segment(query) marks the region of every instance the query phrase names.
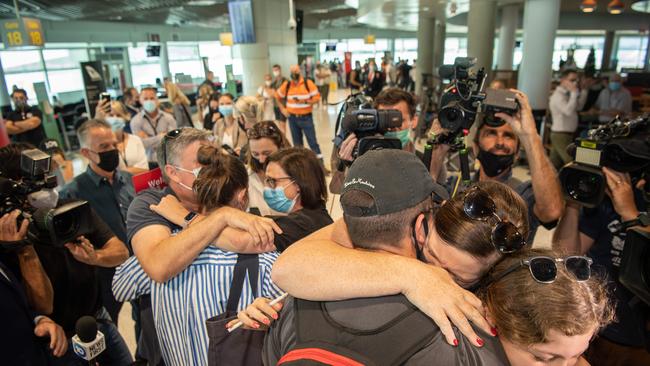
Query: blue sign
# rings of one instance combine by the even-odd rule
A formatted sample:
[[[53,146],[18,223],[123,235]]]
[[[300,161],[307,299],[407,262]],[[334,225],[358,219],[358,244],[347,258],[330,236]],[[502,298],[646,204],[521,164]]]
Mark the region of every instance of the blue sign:
[[[229,15],[231,28],[234,43],[238,44],[243,43],[256,43],[254,24],[252,4],[251,0],[228,1]]]

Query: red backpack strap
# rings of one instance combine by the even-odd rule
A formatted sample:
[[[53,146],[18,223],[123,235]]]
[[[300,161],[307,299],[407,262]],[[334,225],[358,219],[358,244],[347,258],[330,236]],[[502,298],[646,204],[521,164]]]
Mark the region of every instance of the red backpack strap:
[[[277,365],[281,365],[295,361],[302,360],[308,360],[321,363],[332,366],[363,366],[365,365],[342,355],[318,348],[304,348],[302,349],[294,349],[286,354],[278,361]]]

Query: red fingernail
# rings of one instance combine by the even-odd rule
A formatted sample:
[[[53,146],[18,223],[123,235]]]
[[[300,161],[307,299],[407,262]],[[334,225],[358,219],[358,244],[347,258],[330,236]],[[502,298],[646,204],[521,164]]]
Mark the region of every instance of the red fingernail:
[[[497,329],[493,327],[492,326],[491,331],[492,335],[497,336],[498,334]]]
[[[455,339],[453,340],[453,344],[456,348],[457,347],[459,343],[457,339]]]
[[[257,329],[258,328],[261,326],[257,323],[255,323],[254,322],[253,327]]]
[[[278,315],[277,314],[273,314],[275,315],[272,315],[273,319],[277,320],[278,319]]]
[[[484,342],[481,338],[477,338],[477,345],[478,343],[479,347],[482,347],[484,344]]]
[[[263,322],[264,324],[269,325],[270,325],[270,321],[268,319],[264,319]]]

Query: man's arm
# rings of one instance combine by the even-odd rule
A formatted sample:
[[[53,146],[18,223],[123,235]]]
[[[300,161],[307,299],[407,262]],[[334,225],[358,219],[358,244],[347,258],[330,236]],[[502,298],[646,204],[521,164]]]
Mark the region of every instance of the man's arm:
[[[566,102],[560,97],[560,93],[554,92],[550,100],[549,107],[554,110],[559,111],[562,115],[567,116],[571,116],[577,113],[578,93],[576,92],[570,92],[570,96],[568,101]]]
[[[572,254],[578,254],[582,255],[588,252],[588,251],[594,243],[594,239],[579,231],[580,207],[578,204],[568,201],[564,214],[555,229],[553,237],[553,248],[562,251]]]
[[[49,314],[53,311],[53,289],[49,278],[45,272],[37,255],[32,245],[29,245],[19,250],[17,254],[20,269],[27,298],[30,305],[36,313]],[[14,242],[24,240],[26,237],[29,222],[25,218],[21,223],[20,227],[17,226],[17,218],[21,211],[15,210],[12,213],[6,214],[0,218],[0,241],[7,242]]]
[[[523,92],[513,89],[520,104],[520,110],[517,116],[512,116],[502,113],[495,114],[495,116],[502,119],[510,124],[515,132],[519,137],[528,158],[532,181],[533,192],[535,197],[535,204],[533,210],[535,215],[541,222],[546,223],[553,222],[559,219],[562,214],[564,204],[562,191],[557,173],[545,152],[541,139],[537,131],[535,122],[527,96]]]
[[[5,124],[8,134],[12,135],[17,134],[23,133],[36,128],[41,125],[41,120],[37,115],[32,117],[21,121],[14,121],[6,120]]]
[[[93,266],[112,268],[122,264],[129,256],[128,251],[124,243],[113,235],[100,249],[96,249],[90,241],[82,236],[78,238],[76,243],[69,243],[65,244],[66,247],[71,253],[75,259],[83,263]]]
[[[223,207],[206,216],[203,220],[192,225],[175,236],[171,236],[171,232],[168,227],[161,225],[149,225],[137,231],[131,240],[132,247],[143,269],[154,281],[165,282],[182,271],[191,264],[201,251],[215,240],[225,227],[229,225],[246,231],[254,237],[256,243],[273,244],[273,232],[282,233],[271,219],[258,217],[229,207]]]
[[[339,220],[290,246],[278,259],[273,266],[272,279],[278,286],[296,297],[319,301],[392,295],[402,293],[416,306],[432,318],[441,329],[449,344],[454,344],[454,335],[449,318],[476,346],[478,337],[467,321],[467,318],[490,333],[490,328],[482,315],[481,301],[469,292],[460,288],[445,270],[439,267],[426,264],[415,259],[390,254],[345,248],[350,245],[343,220]]]
[[[142,127],[144,122],[144,118],[137,118],[137,116],[132,119],[132,121],[130,124],[131,129],[133,134],[141,138],[143,144],[147,149],[151,148],[156,145],[161,141],[164,134],[155,134],[154,130],[154,136],[150,136],[144,131]]]

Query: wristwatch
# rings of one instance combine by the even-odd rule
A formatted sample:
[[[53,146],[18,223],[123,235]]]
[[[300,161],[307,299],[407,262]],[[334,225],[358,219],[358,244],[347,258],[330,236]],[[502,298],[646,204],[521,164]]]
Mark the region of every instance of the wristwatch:
[[[620,230],[622,231],[626,230],[631,227],[637,226],[641,226],[645,227],[650,226],[650,217],[647,212],[640,212],[637,218],[631,220],[625,221],[620,224]]]
[[[184,222],[182,227],[184,228],[184,229],[188,227],[190,223],[197,215],[197,213],[192,211],[190,211],[184,218]]]

